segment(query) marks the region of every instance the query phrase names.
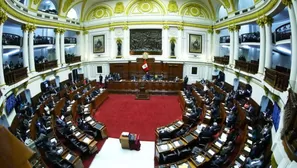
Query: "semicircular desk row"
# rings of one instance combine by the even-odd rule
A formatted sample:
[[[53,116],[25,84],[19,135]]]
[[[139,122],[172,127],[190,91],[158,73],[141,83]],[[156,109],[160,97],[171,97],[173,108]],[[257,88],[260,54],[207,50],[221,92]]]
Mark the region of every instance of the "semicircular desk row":
[[[82,163],[81,156],[87,154],[92,154],[98,151],[96,144],[97,144],[97,140],[107,138],[107,133],[106,126],[102,123],[97,121],[92,117],[99,106],[108,98],[108,94],[107,90],[100,90],[98,94],[93,97],[90,102],[85,102],[85,97],[90,95],[94,91],[99,89],[96,85],[95,80],[85,85],[86,84],[82,81],[75,84],[77,89],[70,92],[63,89],[58,94],[49,96],[47,99],[37,106],[34,116],[31,118],[27,135],[36,143],[40,141],[44,141],[49,144],[54,144],[56,151],[58,155],[53,156],[49,150],[36,145],[38,149],[37,155],[40,157],[43,164],[50,165],[57,167],[69,167],[80,168],[84,167]],[[85,122],[96,136],[93,136],[80,129],[77,125],[76,120],[79,116],[83,114]],[[45,131],[43,133],[46,137],[45,141],[44,137],[40,137],[40,122],[44,123],[43,127]],[[67,111],[62,114],[63,109],[68,101],[69,99],[71,103],[67,104]],[[78,106],[81,106],[83,112],[82,114],[78,114]],[[65,125],[58,125],[57,119],[61,119]],[[52,101],[53,106],[50,110],[47,105]],[[79,98],[75,98],[76,93],[83,93]],[[88,88],[87,93],[82,91]],[[64,130],[68,127],[68,132]],[[17,122],[16,118],[14,122]],[[17,123],[13,125],[18,125]],[[59,156],[59,159],[56,157]]]
[[[205,95],[201,95],[193,88],[191,95],[195,98],[197,107],[201,109],[201,114],[195,118],[191,118],[191,100],[189,100],[183,91],[179,91],[179,100],[181,108],[183,111],[183,115],[182,120],[175,121],[165,126],[157,128],[155,132],[156,136],[155,151],[155,167],[162,168],[168,167],[175,168],[213,167],[211,161],[215,159],[216,155],[219,155],[223,147],[227,145],[227,139],[229,139],[234,129],[227,126],[225,122],[226,116],[231,112],[231,106],[227,107],[225,103],[220,102],[219,109],[219,116],[215,118],[211,116],[210,105],[206,105],[205,99]],[[246,115],[246,111],[241,103],[234,99],[232,106],[235,106],[237,110],[237,119],[234,127],[238,128],[242,139],[237,150],[232,150],[228,154],[235,157],[231,158],[227,158],[224,162],[215,166],[222,167],[243,167],[250,152],[253,143],[252,136],[253,127],[252,129],[250,118]],[[220,128],[210,142],[203,139],[200,135],[205,127],[209,127],[214,120],[217,122]],[[225,100],[226,92],[210,82],[208,82],[208,87],[213,87],[216,93],[222,94],[222,100]],[[166,129],[169,136],[163,140],[160,138],[162,130]],[[194,86],[194,88],[199,88],[203,91],[204,86],[197,82]],[[181,135],[176,136],[177,132],[186,127],[186,131]],[[211,101],[214,96],[212,92],[207,92],[207,96]],[[193,150],[196,146],[201,147],[200,151],[193,153]],[[249,101],[257,108],[260,108],[250,97]]]

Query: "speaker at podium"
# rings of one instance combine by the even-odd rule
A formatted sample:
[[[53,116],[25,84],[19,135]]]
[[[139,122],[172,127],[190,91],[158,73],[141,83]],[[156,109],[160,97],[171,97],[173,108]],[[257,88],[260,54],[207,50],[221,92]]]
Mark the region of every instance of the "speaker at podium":
[[[139,84],[139,89],[136,94],[136,98],[134,99],[139,100],[149,100],[150,98],[150,96],[147,90],[146,89],[146,84],[147,83],[143,82]]]

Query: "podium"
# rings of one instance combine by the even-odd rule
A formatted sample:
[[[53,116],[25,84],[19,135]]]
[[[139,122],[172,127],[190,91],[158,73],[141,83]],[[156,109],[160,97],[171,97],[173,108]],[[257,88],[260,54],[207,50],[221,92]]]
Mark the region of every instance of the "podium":
[[[146,92],[145,83],[140,83],[138,92],[136,94],[136,98],[134,99],[139,100],[149,100],[150,99],[150,95],[149,94],[147,90]]]

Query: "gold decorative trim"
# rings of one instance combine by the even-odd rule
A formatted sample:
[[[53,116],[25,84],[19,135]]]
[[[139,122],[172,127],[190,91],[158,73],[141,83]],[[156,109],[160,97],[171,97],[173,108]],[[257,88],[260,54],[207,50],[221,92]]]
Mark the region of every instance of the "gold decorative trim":
[[[168,25],[164,25],[163,28],[164,30],[168,30],[169,28],[169,26]]]
[[[1,10],[0,11],[0,24],[2,24],[7,20],[7,16],[5,12]]]

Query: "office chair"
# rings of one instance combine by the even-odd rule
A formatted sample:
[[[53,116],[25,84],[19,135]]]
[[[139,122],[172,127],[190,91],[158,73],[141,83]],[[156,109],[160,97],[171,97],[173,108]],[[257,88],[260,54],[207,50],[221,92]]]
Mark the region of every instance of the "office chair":
[[[162,161],[165,163],[169,163],[173,162],[177,159],[178,155],[176,151],[173,151],[173,152],[166,154],[161,154]]]
[[[183,158],[187,157],[191,154],[191,150],[192,151],[190,147],[187,147],[183,149],[178,149],[177,151],[178,157]]]

